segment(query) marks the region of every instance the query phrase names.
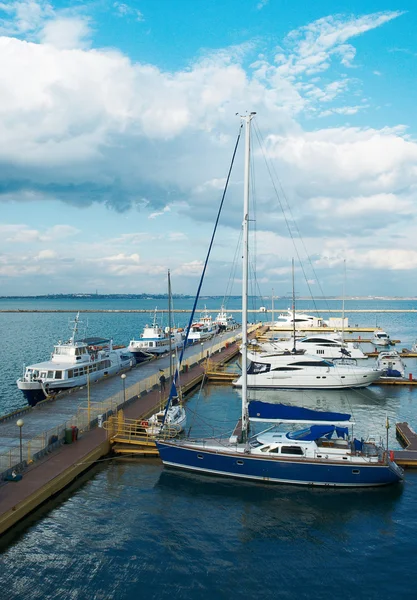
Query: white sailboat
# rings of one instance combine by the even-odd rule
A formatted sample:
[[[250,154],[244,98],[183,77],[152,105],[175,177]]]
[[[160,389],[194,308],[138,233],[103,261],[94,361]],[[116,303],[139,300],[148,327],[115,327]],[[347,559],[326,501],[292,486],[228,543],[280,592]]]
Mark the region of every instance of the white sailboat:
[[[167,410],[164,405],[159,411],[155,413],[146,421],[144,427],[147,434],[152,435],[158,435],[165,430],[171,435],[179,433],[185,429],[187,420],[186,411],[175,392],[172,397]],[[168,269],[168,317],[169,321],[168,330],[168,334],[169,346],[168,346],[170,362],[169,375],[169,380],[172,381],[173,375],[173,357],[172,352],[174,348],[173,343],[173,337],[171,336],[172,318],[172,297],[170,272]],[[163,391],[161,388],[161,395]]]

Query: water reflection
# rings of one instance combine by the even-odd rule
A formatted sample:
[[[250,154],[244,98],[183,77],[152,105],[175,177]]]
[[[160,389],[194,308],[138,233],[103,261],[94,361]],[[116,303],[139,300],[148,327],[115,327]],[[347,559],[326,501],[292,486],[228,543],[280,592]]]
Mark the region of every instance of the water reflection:
[[[323,534],[341,539],[350,538],[349,525],[360,515],[361,520],[377,519],[383,524],[385,531],[393,531],[395,524],[393,515],[404,488],[402,484],[380,488],[370,488],[365,490],[329,488],[309,488],[281,485],[255,484],[164,469],[155,485],[168,496],[175,493],[177,500],[182,503],[192,500],[197,502],[202,506],[209,505],[214,512],[223,506],[225,510],[234,507],[233,517],[243,527],[239,535],[247,541],[264,537],[295,540],[308,538],[312,542]]]

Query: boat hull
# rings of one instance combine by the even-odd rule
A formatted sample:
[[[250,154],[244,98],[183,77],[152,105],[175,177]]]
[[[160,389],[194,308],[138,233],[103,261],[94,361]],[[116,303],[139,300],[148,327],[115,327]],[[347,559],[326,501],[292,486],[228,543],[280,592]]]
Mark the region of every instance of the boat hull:
[[[339,464],[322,461],[305,460],[277,459],[264,458],[248,454],[233,452],[209,451],[201,447],[192,447],[158,440],[156,443],[161,459],[166,466],[183,470],[219,476],[223,476],[245,480],[278,484],[287,484],[330,487],[367,487],[388,485],[401,481],[402,477],[396,465],[352,463]]]
[[[16,383],[19,389],[23,394],[29,405],[33,407],[40,402],[46,399],[54,396],[61,392],[87,385],[87,376],[85,375],[76,379],[68,380],[64,380],[49,382],[46,387],[39,381],[33,381],[29,382],[18,379]],[[132,359],[122,360],[120,364],[109,367],[102,371],[93,372],[90,376],[90,383],[94,383],[101,380],[114,375],[131,368],[134,364]]]
[[[384,371],[379,372],[373,372],[366,375],[357,376],[348,374],[342,377],[338,376],[329,377],[324,375],[319,376],[309,375],[297,375],[297,377],[289,375],[273,375],[267,373],[247,376],[247,387],[252,388],[256,387],[263,388],[302,389],[334,389],[357,388],[367,387],[372,383],[380,378]],[[242,387],[242,377],[233,382],[234,387]]]

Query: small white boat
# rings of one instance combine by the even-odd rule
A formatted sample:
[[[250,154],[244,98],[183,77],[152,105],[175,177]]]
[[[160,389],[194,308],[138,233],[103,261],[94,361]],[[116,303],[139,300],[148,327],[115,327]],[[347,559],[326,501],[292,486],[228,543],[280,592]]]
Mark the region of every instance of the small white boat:
[[[171,329],[171,341],[169,334],[169,327],[162,328],[157,322],[157,308],[155,308],[154,317],[152,325],[146,324],[139,340],[131,340],[127,349],[135,356],[137,362],[142,362],[154,355],[159,355],[175,349],[182,345],[184,337],[184,333],[182,329]]]
[[[391,344],[391,341],[389,336],[385,331],[381,330],[375,330],[373,334],[373,337],[371,341],[374,345],[387,346]]]
[[[188,343],[193,344],[191,343],[201,342],[214,336],[218,331],[218,327],[209,314],[206,307],[201,314],[199,321],[192,323],[188,336]]]
[[[219,332],[224,331],[228,331],[233,330],[239,327],[239,325],[231,314],[227,314],[226,309],[222,306],[214,322],[217,327]]]
[[[181,432],[185,429],[187,420],[186,416],[186,412],[184,408],[181,404],[174,404],[172,403],[167,410],[165,408],[155,413],[147,420],[142,422],[142,424],[145,429],[147,434],[152,435],[158,435],[162,433],[166,433],[173,436]]]
[[[339,334],[312,334],[299,338],[295,337],[297,350],[303,350],[309,354],[318,356],[328,359],[338,359],[346,357],[356,359],[367,359],[367,357],[355,343],[351,342],[344,342]],[[291,351],[294,347],[294,339],[291,335],[290,339],[261,343],[260,348],[265,352],[272,353],[276,352],[281,353],[284,351]]]
[[[380,352],[380,353],[376,361],[377,367],[380,369],[384,369],[384,373],[381,377],[388,379],[393,379],[404,378],[405,374],[405,365],[401,358],[400,354],[395,350],[384,352]]]
[[[135,359],[125,348],[117,349],[113,348],[112,340],[106,340],[98,338],[89,338],[77,341],[76,336],[80,322],[78,313],[75,318],[72,336],[68,341],[64,342],[59,341],[54,347],[51,360],[31,365],[25,368],[23,376],[17,380],[17,386],[23,393],[29,404],[33,406],[42,400],[61,391],[88,384],[88,378],[91,383],[130,368],[135,364]]]

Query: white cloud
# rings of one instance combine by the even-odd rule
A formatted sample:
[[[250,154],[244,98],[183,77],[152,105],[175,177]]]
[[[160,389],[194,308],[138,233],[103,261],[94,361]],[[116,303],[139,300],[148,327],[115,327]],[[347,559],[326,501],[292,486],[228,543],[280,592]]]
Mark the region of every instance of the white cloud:
[[[49,21],[43,27],[39,34],[39,38],[42,43],[51,45],[59,49],[64,49],[87,48],[91,45],[91,32],[87,18],[64,17],[53,19]]]
[[[117,16],[122,17],[127,17],[131,16],[135,18],[135,20],[140,21],[144,21],[144,17],[141,11],[132,7],[126,3],[120,2],[114,2],[113,5],[116,11]]]
[[[203,267],[203,261],[195,260],[190,262],[183,264],[173,270],[173,274],[177,276],[196,277],[201,275]]]
[[[165,206],[161,211],[151,213],[148,217],[150,219],[154,219],[171,211],[171,209],[169,206]]]

